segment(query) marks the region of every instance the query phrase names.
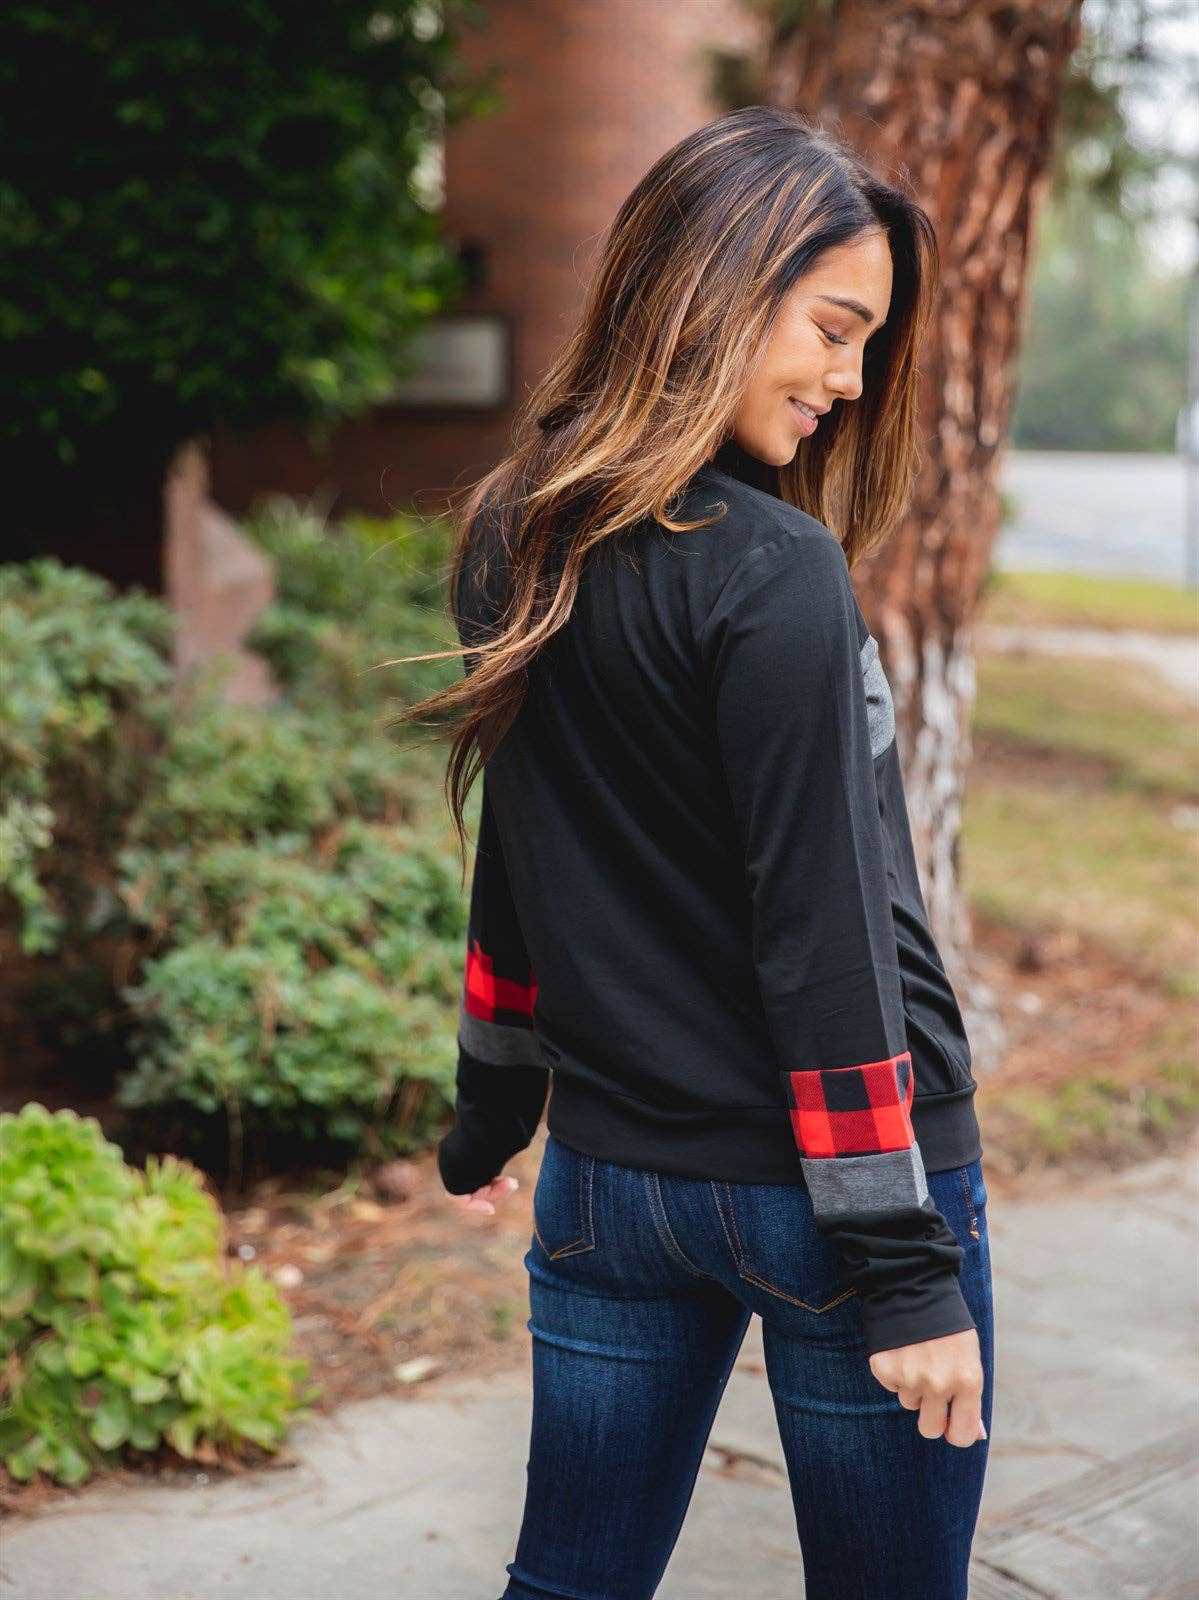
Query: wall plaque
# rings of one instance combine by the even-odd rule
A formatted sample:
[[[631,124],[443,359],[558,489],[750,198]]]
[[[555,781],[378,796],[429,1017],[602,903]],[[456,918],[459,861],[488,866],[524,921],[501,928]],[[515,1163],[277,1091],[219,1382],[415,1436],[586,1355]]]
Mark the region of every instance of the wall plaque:
[[[497,313],[452,314],[436,319],[415,335],[408,349],[415,366],[409,375],[399,379],[386,403],[402,407],[473,410],[506,407],[511,401],[511,327],[507,318]]]

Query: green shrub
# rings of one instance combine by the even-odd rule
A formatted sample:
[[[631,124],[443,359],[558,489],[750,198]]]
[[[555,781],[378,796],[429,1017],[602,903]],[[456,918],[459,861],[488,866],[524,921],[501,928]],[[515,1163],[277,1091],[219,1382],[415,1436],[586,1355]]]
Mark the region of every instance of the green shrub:
[[[185,1102],[205,1114],[225,1113],[233,1137],[273,1128],[302,1139],[346,1140],[382,1148],[415,1148],[430,1136],[450,1091],[466,910],[455,865],[406,828],[372,826],[352,818],[327,841],[320,859],[310,860],[293,839],[126,856],[130,902],[149,924],[170,927],[170,948],[145,963],[140,983],[125,991],[138,1016],[135,1068],[122,1081],[117,1100],[130,1108]]]
[[[102,578],[49,558],[0,566],[0,648],[5,684],[0,709],[0,908],[6,900],[16,913],[20,947],[28,954],[46,954],[96,935],[116,906],[106,859],[121,843],[128,822],[145,789],[168,722],[172,621],[166,605],[139,592],[118,596]]]
[[[354,517],[330,526],[313,506],[275,495],[264,500],[246,522],[246,531],[276,562],[278,599],[259,616],[247,643],[265,657],[293,703],[315,711],[384,708],[392,696],[409,703],[434,692],[463,673],[460,656],[390,668],[380,664],[404,656],[448,650],[458,645],[446,605],[447,533],[443,523],[402,516],[386,519]]]
[[[0,380],[0,440],[37,461],[75,462],[99,440],[156,459],[174,442],[224,423],[241,428],[277,418],[332,422],[387,396],[407,364],[409,340],[460,289],[464,276],[425,175],[427,158],[448,125],[491,104],[484,83],[468,80],[457,59],[457,28],[478,14],[476,4],[396,0],[383,11],[367,0],[317,6],[284,3],[147,8],[117,3],[102,10],[70,0],[6,7],[0,14],[4,85],[5,204],[0,209],[0,312],[8,350]]]
[[[244,522],[245,531],[276,561],[278,601],[309,614],[352,624],[360,622],[366,609],[376,609],[382,614],[429,606],[441,609],[444,599],[442,583],[446,552],[445,526],[440,521],[401,514],[385,519],[353,514],[331,523],[315,501],[300,501],[284,494],[264,495]]]
[[[446,623],[431,601],[443,585],[444,529],[434,525],[358,521],[350,529],[326,530],[311,511],[277,500],[261,515],[260,534],[279,562],[281,600],[262,621],[285,694],[268,708],[226,706],[211,674],[174,695],[169,668],[171,614],[157,602],[116,597],[104,582],[45,561],[2,570],[10,607],[14,693],[0,720],[0,750],[18,777],[0,819],[0,885],[23,914],[25,947],[48,958],[24,994],[9,999],[40,1044],[75,1062],[91,1083],[115,1081],[117,1103],[130,1114],[119,1135],[141,1151],[170,1148],[221,1160],[220,1139],[238,1176],[247,1146],[273,1160],[273,1138],[331,1143],[409,1152],[434,1134],[449,1105],[467,903],[438,788],[444,762],[438,733],[394,735],[385,728],[383,678],[369,669],[390,654],[445,645]],[[424,665],[433,676],[461,671],[454,658]]]
[[[144,1173],[126,1166],[119,1149],[104,1138],[95,1120],[29,1103],[19,1115],[0,1114],[0,1336],[7,1380],[0,1394],[0,1455],[12,1476],[25,1482],[41,1471],[66,1484],[80,1484],[98,1468],[115,1463],[123,1446],[150,1452],[165,1443],[187,1458],[205,1441],[241,1452],[248,1443],[272,1452],[280,1446],[290,1420],[305,1411],[321,1389],[296,1390],[310,1364],[287,1356],[291,1335],[290,1313],[261,1269],[225,1260],[221,1214],[194,1167],[171,1156],[148,1159]]]
[[[169,924],[172,942],[185,943],[208,935],[230,943],[271,946],[281,940],[312,952],[308,966],[342,964],[396,983],[432,950],[443,960],[464,934],[465,909],[456,868],[444,854],[430,852],[422,836],[406,826],[381,826],[346,817],[314,851],[305,851],[308,841],[285,836],[249,844],[222,841],[205,848],[124,852],[122,862],[131,915],[151,925]]]
[[[169,733],[150,786],[127,832],[133,847],[200,847],[222,840],[267,840],[279,836],[312,838],[345,817],[400,818],[417,806],[419,797],[403,743],[387,739],[363,716],[316,715],[285,704],[268,708],[227,706],[208,699],[189,708]]]

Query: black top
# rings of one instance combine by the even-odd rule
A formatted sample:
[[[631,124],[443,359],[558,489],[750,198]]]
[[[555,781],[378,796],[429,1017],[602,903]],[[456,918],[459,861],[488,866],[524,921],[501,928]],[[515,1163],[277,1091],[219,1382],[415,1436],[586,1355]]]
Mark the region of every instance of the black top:
[[[590,552],[570,619],[533,661],[519,714],[484,771],[459,1036],[457,1124],[439,1146],[440,1171],[450,1193],[481,1187],[533,1138],[552,1077],[547,1127],[567,1145],[611,1162],[698,1178],[806,1184],[820,1229],[839,1250],[845,1284],[860,1293],[871,1351],[974,1327],[957,1282],[963,1250],[929,1197],[924,1173],[958,1167],[981,1156],[969,1047],[957,1001],[928,926],[906,811],[890,692],[837,539],[824,525],[776,497],[774,471],[730,443],[683,488],[678,520],[728,508],[712,526],[677,535],[649,518]],[[456,613],[461,643],[480,642],[504,585],[496,544],[484,538],[492,563],[486,584],[467,566]]]

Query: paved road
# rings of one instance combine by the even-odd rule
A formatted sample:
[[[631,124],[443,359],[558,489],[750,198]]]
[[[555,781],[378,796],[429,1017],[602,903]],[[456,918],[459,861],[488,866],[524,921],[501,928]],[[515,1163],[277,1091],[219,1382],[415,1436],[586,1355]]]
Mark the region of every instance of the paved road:
[[[996,1291],[997,1373],[987,1485],[976,1542],[971,1600],[1194,1600],[1199,1389],[1195,1249],[1199,1220],[1199,1148],[1049,1197],[989,1204]],[[362,1401],[295,1430],[298,1467],[185,1487],[92,1488],[68,1506],[8,1527],[0,1552],[0,1600],[378,1600],[493,1600],[503,1589],[522,1504],[530,1395],[523,1367],[500,1381],[457,1381],[422,1399]],[[802,1567],[755,1318],[720,1408],[687,1520],[658,1596],[662,1600],[802,1600]]]
[[[1182,456],[1164,454],[1071,452],[1008,450],[1001,471],[1001,486],[1016,499],[1016,512],[1011,524],[1002,531],[996,546],[995,565],[1008,570],[1066,570],[1101,575],[1125,574],[1179,584],[1186,582],[1186,469]]]

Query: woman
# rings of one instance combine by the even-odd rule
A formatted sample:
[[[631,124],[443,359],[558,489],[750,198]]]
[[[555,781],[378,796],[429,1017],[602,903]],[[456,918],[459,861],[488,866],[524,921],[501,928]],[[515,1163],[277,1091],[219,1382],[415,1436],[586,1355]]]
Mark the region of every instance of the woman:
[[[503,1600],[640,1600],[655,1593],[682,1524],[715,1413],[752,1312],[761,1315],[767,1371],[789,1473],[809,1600],[954,1600],[963,1597],[986,1460],[994,1349],[986,1206],[969,1042],[926,917],[905,808],[890,693],[848,573],[894,526],[908,499],[916,452],[917,351],[934,292],[937,247],[926,213],[803,115],[754,106],[713,121],[658,159],[616,216],[580,325],[517,419],[513,449],[462,506],[451,577],[466,676],[405,714],[463,710],[446,779],[459,836],[469,783],[484,770],[459,1035],[457,1122],[438,1147],[441,1178],[462,1207],[490,1212],[517,1184],[501,1167],[532,1140],[553,1078],[528,1254],[534,1394],[525,1513]]]

